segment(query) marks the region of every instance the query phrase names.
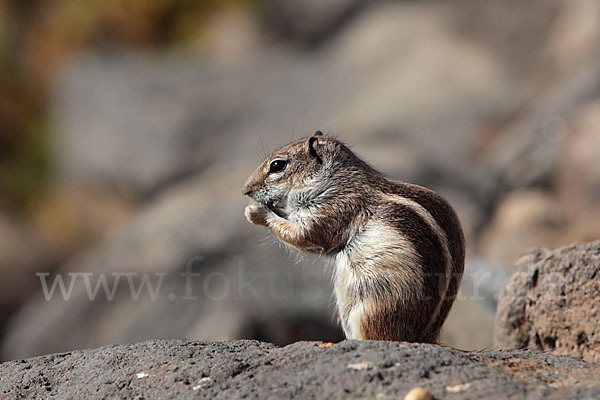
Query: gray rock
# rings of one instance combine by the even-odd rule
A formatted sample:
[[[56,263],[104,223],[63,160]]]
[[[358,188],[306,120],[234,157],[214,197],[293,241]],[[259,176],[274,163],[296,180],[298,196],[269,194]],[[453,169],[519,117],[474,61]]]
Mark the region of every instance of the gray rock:
[[[465,297],[459,295],[454,304],[442,329],[440,342],[445,345],[451,344],[451,346],[459,349],[473,351],[479,351],[487,349],[492,349],[494,344],[494,322],[495,312],[491,310],[488,304],[480,299],[474,299],[469,296]]]
[[[264,247],[267,231],[249,225],[242,214],[246,201],[241,194],[241,168],[216,170],[206,176],[175,187],[98,245],[66,264],[56,274],[35,277],[39,289],[45,281],[47,293],[40,293],[14,315],[8,324],[2,346],[2,358],[10,359],[78,348],[95,347],[109,343],[139,341],[157,337],[188,337],[206,340],[248,338],[267,340],[282,344],[301,339],[323,339],[338,340],[342,338],[330,307],[329,275],[323,266],[308,258],[298,261],[277,246]],[[58,278],[64,280],[66,291],[72,286],[71,294],[63,295],[59,286],[52,287]],[[102,285],[102,279],[106,280],[106,290]]]
[[[246,59],[223,62],[174,54],[142,55],[80,55],[66,68],[54,86],[52,98],[52,116],[57,134],[57,159],[61,162],[57,177],[66,180],[86,180],[114,185],[133,192],[153,193],[179,180],[205,170],[207,166],[253,153],[252,145],[263,144],[265,152],[316,129],[333,132],[356,146],[362,146],[361,152],[366,158],[377,159],[383,171],[405,179],[415,179],[422,183],[441,182],[459,170],[470,170],[471,143],[480,132],[488,129],[491,121],[502,119],[522,97],[519,79],[504,72],[515,60],[500,60],[474,36],[465,36],[452,29],[457,17],[454,5],[439,2],[385,2],[371,5],[318,51],[285,50],[265,44],[248,53]],[[439,177],[441,171],[452,171]]]
[[[565,133],[564,144],[555,171],[557,192],[561,201],[575,210],[579,210],[583,207],[600,208],[600,160],[595,153],[594,149],[600,148],[600,86],[598,90],[599,94],[596,99],[585,105],[569,119],[569,129]],[[600,82],[600,71],[597,78]]]
[[[495,339],[497,346],[505,348],[527,348],[532,350],[571,355],[592,362],[600,362],[600,297],[600,284],[598,278],[600,271],[600,241],[588,243],[579,243],[554,250],[546,249],[536,249],[523,256],[517,264],[517,271],[509,280],[502,291],[497,311]]]
[[[508,278],[508,274],[504,268],[478,257],[469,256],[466,261],[463,281],[461,287],[461,292],[474,300],[483,302],[491,310],[495,311],[497,307],[499,294]]]
[[[298,42],[304,44],[312,45],[320,43],[339,31],[341,27],[363,6],[370,2],[362,0],[334,0],[325,2],[317,0],[263,0],[259,2],[260,8],[260,13],[265,24],[269,29],[277,34]]]
[[[483,257],[495,261],[504,267],[506,271],[511,271],[514,264],[526,250],[545,244],[549,247],[560,246],[564,244],[565,238],[558,236],[556,231],[564,230],[564,222],[567,218],[552,193],[537,189],[515,191],[510,193],[501,200],[497,206],[492,217],[480,236],[478,242],[478,250]]]
[[[493,348],[494,332],[494,321],[499,294],[508,276],[505,270],[480,258],[472,256],[467,256],[464,273],[460,289],[452,309],[442,330],[441,343],[450,344],[454,347],[466,350],[479,350]]]
[[[538,94],[535,102],[528,106],[522,117],[513,119],[504,129],[496,132],[497,136],[490,147],[479,156],[486,161],[480,172],[482,182],[486,180],[497,186],[495,191],[509,191],[548,183],[554,172],[563,145],[569,133],[568,118],[586,105],[590,99],[600,97],[600,53],[596,53],[586,61],[564,74],[554,78],[551,83],[542,93]],[[489,179],[495,175],[498,179]]]
[[[0,282],[0,328],[12,312],[37,291],[38,287],[35,273],[41,269],[54,269],[61,258],[62,254],[25,221],[12,217],[0,212],[0,272],[2,278]]]
[[[181,340],[155,340],[137,344],[109,346],[94,350],[79,351],[8,362],[0,365],[0,393],[7,398],[150,398],[154,399],[231,398],[311,398],[316,399],[349,398],[368,398],[399,399],[415,386],[426,387],[435,398],[454,399],[500,399],[511,398],[534,399],[596,398],[600,395],[600,366],[565,356],[517,351],[505,351],[470,353],[435,345],[364,341],[346,341],[336,344],[316,342],[301,342],[284,347],[253,341],[219,342],[200,342]]]

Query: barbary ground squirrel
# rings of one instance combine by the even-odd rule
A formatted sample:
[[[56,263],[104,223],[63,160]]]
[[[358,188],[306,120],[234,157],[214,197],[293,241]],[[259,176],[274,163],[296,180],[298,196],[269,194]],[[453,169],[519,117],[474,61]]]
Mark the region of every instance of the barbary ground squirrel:
[[[327,256],[335,261],[334,287],[338,311],[346,337],[356,339],[389,340],[419,342],[437,342],[442,327],[458,291],[464,268],[464,239],[459,220],[450,205],[435,192],[420,186],[388,179],[361,160],[341,142],[318,131],[310,137],[284,146],[269,155],[244,184],[243,193],[252,199],[244,212],[249,222],[267,227],[283,242],[297,249]]]

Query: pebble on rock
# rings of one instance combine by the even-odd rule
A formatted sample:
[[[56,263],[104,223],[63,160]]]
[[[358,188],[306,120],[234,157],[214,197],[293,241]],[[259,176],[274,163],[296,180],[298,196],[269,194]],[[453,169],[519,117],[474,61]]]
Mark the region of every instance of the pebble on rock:
[[[416,387],[412,389],[405,395],[404,400],[432,400],[432,397],[430,393],[426,388],[422,387]]]

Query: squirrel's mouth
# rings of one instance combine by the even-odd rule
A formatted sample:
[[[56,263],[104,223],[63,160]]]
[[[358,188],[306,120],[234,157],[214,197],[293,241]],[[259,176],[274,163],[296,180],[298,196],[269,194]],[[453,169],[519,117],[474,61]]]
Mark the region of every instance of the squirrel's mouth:
[[[284,210],[284,209],[277,201],[273,201],[265,204],[267,208],[268,208],[274,213],[280,217],[285,218],[287,218],[287,214]]]

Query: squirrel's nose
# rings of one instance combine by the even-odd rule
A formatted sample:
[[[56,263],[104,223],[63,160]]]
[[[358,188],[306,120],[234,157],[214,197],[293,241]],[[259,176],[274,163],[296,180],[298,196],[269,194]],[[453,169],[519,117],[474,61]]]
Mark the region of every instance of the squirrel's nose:
[[[251,196],[256,190],[256,188],[251,183],[247,182],[243,185],[242,191],[243,195],[247,196]]]
[[[252,197],[252,195],[262,186],[255,179],[251,179],[254,177],[250,177],[244,184],[242,190],[243,195]]]

